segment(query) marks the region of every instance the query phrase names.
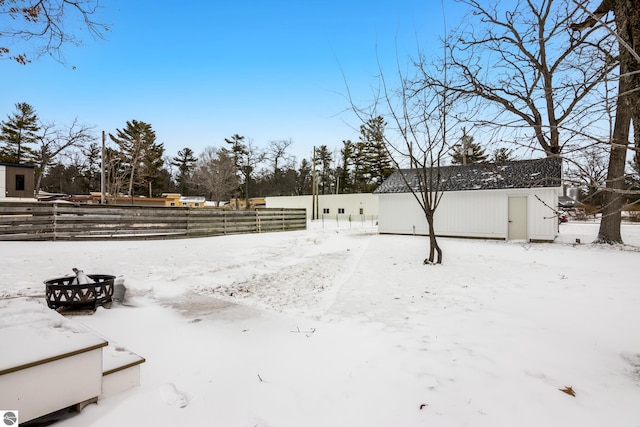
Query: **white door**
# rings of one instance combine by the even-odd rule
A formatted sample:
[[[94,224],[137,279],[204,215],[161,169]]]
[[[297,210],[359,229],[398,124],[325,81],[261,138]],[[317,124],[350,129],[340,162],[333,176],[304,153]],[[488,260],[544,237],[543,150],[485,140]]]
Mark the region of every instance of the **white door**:
[[[527,197],[508,197],[508,240],[527,240]]]

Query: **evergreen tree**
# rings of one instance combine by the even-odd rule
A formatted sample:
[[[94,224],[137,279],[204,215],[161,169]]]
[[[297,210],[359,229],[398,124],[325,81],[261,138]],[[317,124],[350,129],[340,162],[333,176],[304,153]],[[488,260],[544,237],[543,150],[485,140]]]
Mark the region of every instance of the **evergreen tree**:
[[[156,135],[150,124],[135,120],[127,121],[125,129],[116,129],[116,135],[109,134],[111,140],[116,143],[122,156],[122,164],[126,167],[129,179],[128,192],[128,196],[133,196],[134,188],[134,184],[139,176],[147,151],[165,151],[161,143],[159,147],[155,145]],[[153,152],[149,155],[153,158]]]
[[[315,155],[316,163],[316,168],[319,169],[319,178],[320,176],[319,184],[320,194],[331,194],[332,178],[331,162],[334,160],[332,154],[326,145],[321,145],[316,151]]]
[[[82,174],[84,178],[86,190],[89,191],[97,191],[100,189],[101,177],[101,148],[99,144],[94,142],[89,144],[87,147],[81,149],[82,154],[84,155],[85,159],[82,169]]]
[[[371,119],[365,124],[361,126],[361,131],[363,139],[367,142],[368,148],[367,152],[370,171],[370,192],[382,183],[394,170],[392,161],[385,145],[384,134],[385,123],[383,117],[379,116]]]
[[[181,194],[185,195],[189,195],[191,191],[191,182],[194,169],[198,159],[195,156],[193,150],[187,147],[177,152],[177,156],[172,159],[171,164],[178,168],[178,172],[176,178],[178,188]]]
[[[464,133],[459,143],[455,144],[452,149],[452,164],[464,164],[481,163],[487,161],[488,156],[482,146],[473,142],[473,137],[466,134],[466,132],[463,128]]]
[[[246,172],[247,172],[244,160],[247,155],[247,148],[244,142],[245,137],[235,133],[231,138],[225,138],[225,142],[231,146],[230,150],[222,148],[227,151],[228,157],[232,158],[238,177],[242,176],[245,187],[246,199],[245,206],[248,206],[248,192],[249,180],[247,179]]]
[[[153,143],[145,149],[139,169],[139,190],[140,194],[148,193],[148,197],[157,196],[161,194],[168,183],[164,182],[163,168],[164,164],[164,144],[160,143]]]
[[[296,183],[295,190],[297,195],[304,195],[311,194],[312,176],[312,165],[307,159],[303,159],[300,164],[300,166],[296,174]]]
[[[36,154],[31,145],[35,144],[39,139],[38,134],[40,128],[37,115],[32,106],[27,103],[16,103],[16,111],[11,115],[9,115],[7,120],[0,122],[0,142],[4,144],[0,149],[0,161],[15,163],[26,163],[35,161]]]
[[[370,119],[360,127],[360,140],[355,147],[355,161],[356,166],[354,176],[356,190],[360,192],[371,192],[387,178],[393,171],[393,163],[386,148],[384,134],[384,130],[386,123],[381,115]]]
[[[340,151],[342,159],[342,165],[339,169],[338,177],[339,181],[339,186],[338,191],[341,193],[354,193],[352,171],[354,164],[354,152],[355,148],[353,143],[349,140],[343,140],[343,147]]]
[[[371,176],[371,172],[367,147],[366,143],[362,141],[359,141],[354,144],[353,164],[354,164],[352,178],[353,192],[368,192],[369,184]]]
[[[503,147],[502,147],[495,150],[491,158],[491,161],[495,163],[500,163],[509,161],[516,160],[514,156],[512,155],[513,151],[513,150]]]
[[[81,170],[75,165],[71,164],[66,166],[60,163],[51,166],[43,176],[42,181],[42,187],[45,191],[53,193],[76,194],[82,194],[86,192]]]

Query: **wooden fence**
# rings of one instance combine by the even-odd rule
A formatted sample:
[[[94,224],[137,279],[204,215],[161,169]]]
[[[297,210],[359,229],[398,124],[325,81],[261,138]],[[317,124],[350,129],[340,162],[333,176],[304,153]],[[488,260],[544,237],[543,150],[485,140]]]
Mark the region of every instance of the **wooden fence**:
[[[301,230],[306,229],[306,209],[287,209],[221,210],[205,208],[124,206],[34,202],[0,202],[0,240],[95,240],[118,239],[151,239],[197,237],[231,234]]]

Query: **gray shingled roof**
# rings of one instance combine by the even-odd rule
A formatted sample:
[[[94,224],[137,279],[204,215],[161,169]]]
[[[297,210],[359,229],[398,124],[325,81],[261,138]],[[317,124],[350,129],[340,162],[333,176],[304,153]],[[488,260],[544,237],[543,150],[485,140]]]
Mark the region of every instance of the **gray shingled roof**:
[[[455,166],[440,166],[441,180],[441,191],[479,190],[496,189],[548,187],[561,187],[562,169],[562,160],[558,157],[548,157],[541,159],[514,161],[499,163],[483,163]],[[373,193],[379,194],[388,193],[401,193],[410,192],[400,173],[404,173],[414,191],[419,190],[418,179],[415,169],[404,169],[395,172],[382,183]]]

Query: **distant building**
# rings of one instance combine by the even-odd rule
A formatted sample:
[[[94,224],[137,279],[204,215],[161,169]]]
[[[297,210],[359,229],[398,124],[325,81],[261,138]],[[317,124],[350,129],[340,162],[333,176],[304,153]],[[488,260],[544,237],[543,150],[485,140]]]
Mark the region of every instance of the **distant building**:
[[[183,196],[178,193],[165,193],[162,195],[165,200],[165,207],[189,207],[196,208],[205,207],[205,197],[201,196]]]
[[[33,199],[35,188],[35,166],[15,163],[0,163],[0,198],[26,198]]]
[[[236,209],[243,210],[241,209],[246,209],[246,200],[243,198],[239,198],[237,199],[231,199],[228,205],[225,206],[235,210]],[[260,197],[256,198],[249,198],[249,209],[260,208],[266,208],[266,203],[265,198]]]
[[[197,196],[183,196],[178,193],[163,193],[161,197],[147,197],[137,196],[131,197],[122,195],[114,196],[107,194],[105,198],[107,204],[116,205],[151,206],[160,207],[187,207],[196,208],[205,207],[205,197]],[[101,193],[97,192],[92,192],[89,199],[88,203],[100,203],[101,199]],[[71,197],[70,201],[80,201],[79,196]]]
[[[275,196],[266,198],[266,208],[305,208],[307,212],[307,219],[321,219],[356,220],[377,218],[379,206],[378,201],[378,195],[370,193],[353,193],[351,194],[332,194],[318,195],[315,209],[316,213],[313,212],[314,208],[313,198],[311,195],[291,196]]]

